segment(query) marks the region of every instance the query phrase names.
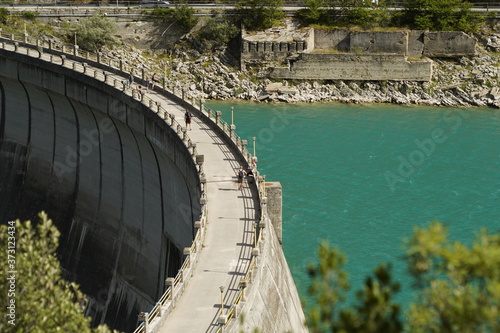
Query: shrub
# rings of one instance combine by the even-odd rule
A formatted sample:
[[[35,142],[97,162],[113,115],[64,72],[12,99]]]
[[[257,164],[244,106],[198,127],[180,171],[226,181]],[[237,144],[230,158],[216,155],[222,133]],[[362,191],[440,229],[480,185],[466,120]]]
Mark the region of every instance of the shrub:
[[[471,9],[472,5],[470,2],[459,0],[409,0],[404,3],[405,11],[402,18],[404,24],[408,24],[411,28],[424,30],[439,31],[458,31],[473,32],[477,30],[480,24],[484,23],[485,17],[476,13],[472,13]]]
[[[198,19],[195,15],[195,10],[187,5],[184,1],[175,6],[175,8],[156,8],[152,10],[150,14],[152,18],[157,19],[164,22],[172,21],[176,21],[179,26],[186,31],[190,30],[198,23]]]
[[[24,19],[30,20],[34,20],[40,15],[36,12],[26,11],[23,11],[21,15]]]
[[[195,10],[187,5],[186,3],[181,3],[177,5],[176,6],[173,15],[174,18],[182,28],[188,31],[194,27],[198,22],[198,18],[193,14],[195,14]]]
[[[297,16],[303,23],[307,25],[316,24],[322,24],[327,25],[329,22],[329,18],[327,6],[327,0],[306,0],[305,4],[306,8],[297,12]]]
[[[217,46],[223,45],[229,43],[230,40],[234,38],[239,34],[240,30],[235,24],[234,22],[231,22],[230,17],[219,14],[214,17],[209,19],[203,29],[200,33],[200,37],[213,42]]]
[[[0,24],[7,24],[10,14],[10,12],[5,8],[0,8]]]
[[[247,29],[252,30],[264,30],[277,25],[284,16],[282,8],[284,1],[282,0],[239,0],[236,7],[240,21],[244,24]]]
[[[112,36],[116,30],[115,23],[102,15],[98,15],[88,18],[82,19],[75,29],[77,44],[84,50],[97,52],[99,50],[105,45],[114,44],[115,40]]]

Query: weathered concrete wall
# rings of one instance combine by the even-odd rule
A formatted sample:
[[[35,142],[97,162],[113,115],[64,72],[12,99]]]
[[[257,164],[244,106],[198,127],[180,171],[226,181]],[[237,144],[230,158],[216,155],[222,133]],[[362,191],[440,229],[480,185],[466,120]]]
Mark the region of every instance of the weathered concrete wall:
[[[230,323],[227,333],[252,332],[256,329],[266,328],[264,333],[304,333],[308,332],[305,322],[305,318],[302,308],[300,299],[278,237],[275,232],[275,228],[268,221],[265,228],[261,229],[264,238],[257,257],[258,262],[251,278],[251,283],[245,288],[245,300],[239,303],[237,312],[244,315],[244,322],[240,324],[235,320]],[[268,207],[281,204],[281,187],[279,183],[274,183],[274,194],[268,193]]]
[[[358,31],[353,31],[350,35],[350,52],[357,53],[384,53],[407,54],[408,42],[408,31],[386,32]]]
[[[415,30],[406,31],[382,32],[357,31],[343,30],[325,31],[323,30],[315,30],[314,49],[333,49],[341,52],[366,53],[391,53],[407,55],[413,57],[419,57],[423,56],[434,57],[449,57],[472,56],[475,54],[476,39],[462,32],[449,32],[445,31],[437,32],[430,32]]]
[[[241,56],[242,60],[257,60],[272,61],[281,60],[294,53],[304,52],[307,48],[307,41],[279,42],[274,42],[262,41],[258,42],[246,41],[242,41],[242,51]]]
[[[447,57],[470,56],[475,54],[476,39],[462,32],[444,31],[439,32],[424,32],[424,46],[423,55],[430,57]]]
[[[284,25],[268,29],[262,32],[248,32],[242,28],[241,61],[243,69],[246,62],[259,61],[280,61],[291,55],[295,55],[302,52],[310,52],[314,47],[314,28],[301,28],[297,26],[296,22],[292,21],[286,21]]]
[[[269,216],[276,235],[281,245],[282,241],[282,188],[280,182],[268,182],[265,184],[268,203],[267,205],[268,211]]]
[[[424,53],[424,31],[420,30],[413,30],[409,32],[408,37],[408,46],[407,51],[408,49],[407,55],[410,57],[421,57]]]
[[[290,68],[274,68],[270,75],[272,78],[293,79],[343,80],[398,80],[421,81],[430,81],[432,74],[432,63],[427,61],[417,62],[408,62],[404,55],[376,54],[367,55],[357,54],[310,54],[302,53],[296,61],[291,64]]]
[[[341,52],[350,52],[351,48],[351,44],[350,37],[351,39],[351,34],[349,30],[342,29],[338,29],[329,31],[316,29],[314,35],[314,49],[332,49],[337,50]]]

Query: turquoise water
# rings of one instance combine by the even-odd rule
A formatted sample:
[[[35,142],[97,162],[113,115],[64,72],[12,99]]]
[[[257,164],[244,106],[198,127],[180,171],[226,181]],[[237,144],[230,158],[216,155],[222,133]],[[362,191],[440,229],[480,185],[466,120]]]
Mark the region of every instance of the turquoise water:
[[[315,260],[317,248],[322,240],[327,240],[346,254],[348,261],[345,267],[350,276],[350,282],[354,290],[360,289],[365,278],[380,262],[392,262],[394,275],[404,290],[396,299],[406,304],[411,299],[410,280],[403,260],[403,239],[410,236],[414,226],[423,226],[436,219],[446,224],[453,239],[470,242],[475,232],[484,227],[496,232],[500,231],[500,110],[481,108],[445,108],[418,106],[322,104],[258,104],[247,102],[211,102],[206,105],[222,112],[225,120],[231,122],[231,107],[234,107],[234,121],[238,135],[247,140],[252,150],[252,137],[256,137],[256,154],[259,160],[258,167],[267,180],[281,182],[283,189],[283,248],[301,297],[307,298],[308,277],[306,271],[307,264]]]

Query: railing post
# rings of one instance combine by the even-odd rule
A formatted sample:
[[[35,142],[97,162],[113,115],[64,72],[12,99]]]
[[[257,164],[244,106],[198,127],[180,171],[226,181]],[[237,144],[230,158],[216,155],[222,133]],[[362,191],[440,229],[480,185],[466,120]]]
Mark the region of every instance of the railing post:
[[[220,116],[221,118],[222,112],[220,111],[216,111],[216,124],[218,125],[220,121]]]
[[[236,125],[235,124],[231,124],[229,128],[230,139],[234,138],[233,137],[234,132],[236,128]]]
[[[170,122],[170,126],[173,127],[174,123],[175,115],[173,114],[169,114]]]
[[[192,156],[194,157],[195,156],[197,151],[196,148],[196,143],[191,143],[192,152],[191,155]]]
[[[147,333],[148,333],[148,328],[149,324],[148,319],[148,313],[146,312],[140,312],[138,316],[139,320],[142,320],[144,323],[144,332]]]
[[[244,140],[246,139],[242,140],[241,141],[241,150],[243,154],[245,150],[245,149],[248,144],[248,140]]]
[[[65,55],[61,55],[61,57],[60,55],[62,63],[61,66],[65,66],[65,59],[66,59]]]
[[[242,291],[242,299],[240,300],[244,301],[246,300],[245,295],[245,289],[247,286],[247,281],[243,279],[239,281],[239,287]]]
[[[173,303],[174,299],[174,285],[175,279],[171,277],[170,277],[165,280],[165,285],[167,288],[167,290],[169,286],[171,288],[170,293],[170,299]]]
[[[74,45],[73,52],[74,55],[77,56],[78,56],[78,51],[79,47],[78,45]]]
[[[204,109],[204,99],[200,99],[200,104],[199,109],[200,113],[204,114],[203,113]]]
[[[17,52],[18,51],[19,43],[18,42],[14,42],[14,51]]]
[[[162,315],[162,304],[158,301],[156,304],[156,305],[158,308],[158,317],[161,317]]]
[[[187,129],[186,127],[182,127],[183,139],[183,141],[187,141],[188,140],[187,133]]]
[[[196,155],[196,164],[200,165],[199,166],[199,171],[200,175],[203,174],[204,155]]]

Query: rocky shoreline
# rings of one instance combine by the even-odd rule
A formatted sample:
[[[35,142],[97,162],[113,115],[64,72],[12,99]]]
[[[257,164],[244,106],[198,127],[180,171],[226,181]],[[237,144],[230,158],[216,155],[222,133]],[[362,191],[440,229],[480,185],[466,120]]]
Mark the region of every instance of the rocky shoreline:
[[[164,73],[166,68],[166,82],[177,90],[184,89],[185,95],[189,98],[219,100],[246,100],[262,102],[279,102],[294,103],[309,102],[384,103],[433,105],[440,106],[483,106],[500,108],[500,34],[477,36],[478,40],[476,56],[471,58],[464,57],[457,59],[433,59],[433,79],[429,82],[397,81],[368,81],[290,82],[272,83],[266,76],[268,68],[262,67],[257,70],[242,72],[235,69],[235,62],[223,51],[205,55],[193,49],[182,50],[177,48],[167,58],[165,55],[143,54],[141,50],[130,48],[126,51],[122,49],[107,52],[108,57],[120,58],[126,63],[137,68],[139,64],[149,72]]]

